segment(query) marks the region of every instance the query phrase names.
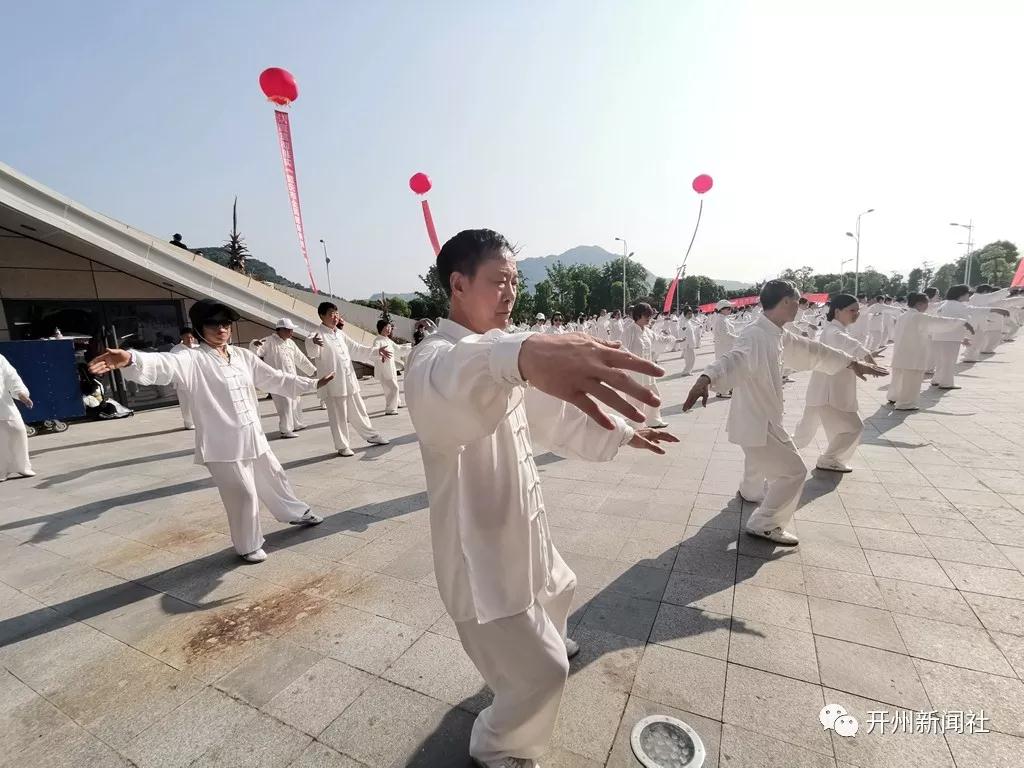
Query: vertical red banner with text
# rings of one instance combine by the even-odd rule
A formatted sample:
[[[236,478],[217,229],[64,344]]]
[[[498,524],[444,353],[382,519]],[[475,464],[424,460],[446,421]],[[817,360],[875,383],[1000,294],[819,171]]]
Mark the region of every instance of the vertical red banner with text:
[[[301,250],[305,262],[313,293],[318,291],[309,260],[300,204],[297,180],[288,113],[280,110],[275,110],[275,114],[287,188],[292,208],[293,216]]]

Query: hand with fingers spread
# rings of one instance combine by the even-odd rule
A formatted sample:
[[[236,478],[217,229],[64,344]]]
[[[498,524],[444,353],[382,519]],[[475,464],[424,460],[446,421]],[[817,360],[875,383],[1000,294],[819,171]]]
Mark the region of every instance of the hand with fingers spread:
[[[131,363],[131,354],[129,351],[114,348],[106,350],[91,361],[88,367],[89,372],[95,375],[102,375],[127,366]]]
[[[18,398],[23,404],[26,408],[31,409],[34,407],[33,401],[31,399],[29,395],[25,394]]]
[[[711,381],[707,375],[701,374],[691,388],[683,404],[682,408],[684,412],[688,411],[695,405],[698,400],[702,400],[702,405],[706,407],[709,393],[709,388]]]
[[[889,375],[889,370],[876,365],[857,361],[852,361],[848,367],[854,372],[856,376],[862,380],[866,380],[866,376],[879,377]]]
[[[317,380],[317,389],[322,388],[335,378],[335,372],[332,372]]]
[[[519,356],[520,374],[535,388],[574,405],[607,430],[614,429],[613,423],[594,401],[599,401],[636,423],[644,420],[641,412],[624,398],[622,393],[651,406],[660,405],[660,399],[650,390],[640,384],[629,375],[629,370],[659,378],[665,373],[659,366],[617,348],[619,344],[598,341],[584,334],[534,334],[523,342]]]
[[[647,450],[660,455],[665,455],[665,450],[658,444],[662,442],[679,442],[678,438],[668,432],[651,428],[642,428],[636,430],[633,437],[628,444],[631,447],[639,449]]]

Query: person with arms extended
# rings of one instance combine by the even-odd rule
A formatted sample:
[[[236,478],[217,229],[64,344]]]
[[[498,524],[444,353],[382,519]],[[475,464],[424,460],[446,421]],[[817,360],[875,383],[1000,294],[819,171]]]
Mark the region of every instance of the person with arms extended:
[[[232,543],[237,553],[247,562],[263,562],[266,557],[258,512],[261,500],[278,521],[304,525],[317,525],[323,520],[295,495],[283,469],[268,444],[261,425],[255,389],[295,398],[330,383],[333,373],[317,380],[296,376],[272,368],[247,349],[230,346],[232,324],[240,318],[234,310],[212,299],[201,299],[189,309],[189,319],[200,337],[200,347],[172,353],[147,353],[134,350],[108,349],[90,362],[89,371],[98,376],[122,368],[126,379],[145,385],[175,385],[188,391],[196,426],[195,463],[205,466],[214,480],[226,510]]]
[[[856,360],[851,355],[783,329],[797,315],[799,294],[794,284],[784,280],[769,280],[760,291],[761,315],[739,333],[732,349],[705,368],[691,389],[683,405],[684,412],[690,410],[699,398],[706,404],[709,386],[735,389],[727,422],[727,431],[730,442],[741,446],[745,455],[744,474],[738,493],[744,501],[758,505],[747,520],[746,533],[788,546],[798,545],[798,538],[785,528],[791,520],[806,479],[806,468],[790,436],[783,428],[783,366],[796,371],[807,370],[819,371],[832,375],[849,366],[857,376],[884,376],[885,370]]]
[[[632,429],[621,417],[604,414],[597,400],[639,423],[643,416],[623,395],[654,407],[659,400],[630,376],[630,371],[657,377],[664,372],[655,365],[582,334],[504,333],[519,287],[513,248],[502,235],[487,229],[462,231],[444,244],[437,257],[438,276],[451,301],[450,316],[409,354],[406,377],[406,401],[420,442],[428,492],[435,571],[440,593],[465,649],[494,694],[494,701],[475,720],[470,741],[470,756],[484,768],[537,768],[553,731],[568,671],[568,660],[579,648],[565,633],[576,578],[552,544],[534,453],[535,443],[570,457],[607,462],[625,445],[662,454],[658,441],[676,441],[671,435],[651,429]]]

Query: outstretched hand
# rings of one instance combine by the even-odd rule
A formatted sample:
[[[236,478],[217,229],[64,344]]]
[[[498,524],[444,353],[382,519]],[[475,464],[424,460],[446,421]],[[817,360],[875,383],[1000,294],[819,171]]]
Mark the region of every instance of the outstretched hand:
[[[393,353],[386,347],[381,347],[379,350],[382,361],[387,361],[393,357]]]
[[[88,368],[89,372],[95,375],[102,375],[127,366],[131,363],[131,355],[130,351],[115,348],[108,349],[93,359],[89,364]]]
[[[650,406],[660,406],[660,398],[629,375],[628,370],[660,378],[664,370],[651,362],[619,349],[617,344],[597,341],[582,333],[566,334],[533,334],[523,342],[519,356],[519,368],[521,376],[539,390],[574,405],[606,429],[614,429],[614,424],[598,405],[597,400],[635,422],[644,421],[641,412],[624,398],[624,394]]]
[[[682,406],[683,411],[686,412],[693,408],[698,400],[702,400],[702,405],[706,407],[709,393],[710,378],[706,375],[702,374],[698,378],[690,390]]]
[[[317,381],[317,390],[327,385],[331,381],[335,378],[335,372],[331,372]]]
[[[866,376],[879,377],[888,375],[889,371],[877,365],[856,361],[852,361],[848,367],[854,372],[856,376],[862,380],[866,380]]]
[[[31,400],[30,396],[26,394],[21,396],[18,398],[23,404],[26,408],[31,409],[34,407],[33,401]]]
[[[663,442],[679,442],[678,438],[668,432],[649,428],[643,428],[635,431],[633,438],[629,441],[628,445],[634,448],[648,450],[659,455],[663,455],[666,451],[657,444]]]

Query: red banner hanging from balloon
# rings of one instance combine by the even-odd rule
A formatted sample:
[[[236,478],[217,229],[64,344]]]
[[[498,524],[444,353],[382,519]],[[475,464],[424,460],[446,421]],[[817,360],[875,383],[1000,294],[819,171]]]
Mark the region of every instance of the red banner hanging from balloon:
[[[318,290],[312,271],[308,254],[300,203],[288,113],[280,110],[275,110],[275,115],[287,189],[292,207],[293,216],[301,250],[306,266],[312,290],[315,294]]]
[[[1024,259],[1022,259],[1018,266],[1012,281],[1011,283],[1011,287],[1024,287]]]
[[[440,252],[440,245],[433,220],[428,201],[425,198],[421,203],[425,223],[429,239],[436,257]]]
[[[679,280],[678,274],[673,280],[666,294],[662,312],[664,314],[668,314],[670,311]]]

